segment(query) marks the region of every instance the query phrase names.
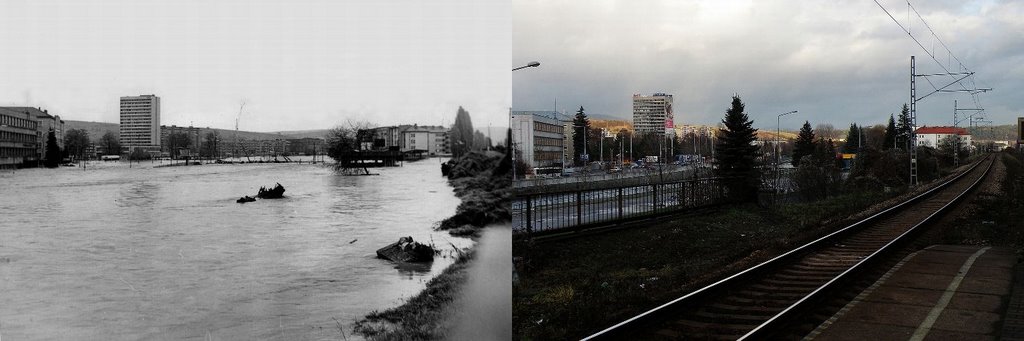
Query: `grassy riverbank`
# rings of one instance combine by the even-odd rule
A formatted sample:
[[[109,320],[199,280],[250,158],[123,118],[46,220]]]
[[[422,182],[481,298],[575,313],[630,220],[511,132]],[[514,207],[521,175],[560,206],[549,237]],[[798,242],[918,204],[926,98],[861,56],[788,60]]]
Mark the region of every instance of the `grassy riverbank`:
[[[442,340],[451,327],[449,318],[453,312],[452,304],[459,295],[467,278],[467,269],[475,254],[474,249],[459,255],[456,262],[428,282],[424,290],[400,306],[383,311],[375,311],[356,322],[355,331],[370,340]],[[448,181],[462,202],[453,216],[441,222],[439,229],[447,229],[454,235],[477,236],[479,229],[487,225],[511,220],[509,208],[511,179],[509,174],[502,172],[503,154],[472,152],[449,163]]]
[[[707,284],[718,278],[781,253],[791,247],[828,233],[850,221],[846,217],[863,214],[867,208],[892,199],[892,194],[874,192],[845,195],[814,203],[789,205],[772,210],[751,206],[731,207],[704,214],[681,217],[651,225],[558,242],[542,243],[512,250],[515,257],[526,260],[516,266],[520,278],[513,288],[513,315],[514,339],[578,339]]]
[[[356,322],[355,331],[372,340],[435,340],[443,338],[449,327],[444,323],[451,312],[451,304],[458,296],[461,286],[466,280],[467,269],[469,262],[473,257],[473,252],[462,254],[455,262],[434,278],[429,281],[423,291],[402,305],[383,311],[375,311],[369,314],[363,319]]]

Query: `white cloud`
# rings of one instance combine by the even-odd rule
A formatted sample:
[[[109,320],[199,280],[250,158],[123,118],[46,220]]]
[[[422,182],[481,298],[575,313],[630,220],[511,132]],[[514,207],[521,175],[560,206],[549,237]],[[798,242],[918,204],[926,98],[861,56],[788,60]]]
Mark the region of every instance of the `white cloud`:
[[[631,117],[631,93],[667,92],[675,95],[678,123],[716,123],[722,116],[732,94],[737,93],[747,102],[748,111],[758,126],[767,126],[776,113],[796,109],[802,113],[786,126],[796,128],[803,120],[845,126],[854,121],[863,124],[882,123],[909,98],[909,55],[916,55],[920,72],[942,71],[873,1],[604,1],[596,5],[588,1],[514,1],[513,6],[513,60],[540,60],[542,67],[513,75],[513,106],[517,109],[550,109],[556,97],[560,110],[571,110],[583,105],[591,114]],[[1011,121],[1024,107],[1023,101],[1011,96],[1018,81],[1009,78],[1024,71],[1018,66],[1024,51],[1022,25],[1017,19],[1024,11],[1016,2],[974,2],[946,1],[916,5],[918,11],[960,59],[978,73],[979,86],[998,87],[991,95],[982,95],[990,116],[997,124]],[[949,124],[954,99],[969,103],[969,96],[941,94],[920,102],[921,124]],[[880,1],[900,20],[907,24],[906,2]],[[911,30],[925,38],[926,29],[912,14]],[[918,91],[931,89],[922,81]],[[922,40],[930,49],[932,40]]]

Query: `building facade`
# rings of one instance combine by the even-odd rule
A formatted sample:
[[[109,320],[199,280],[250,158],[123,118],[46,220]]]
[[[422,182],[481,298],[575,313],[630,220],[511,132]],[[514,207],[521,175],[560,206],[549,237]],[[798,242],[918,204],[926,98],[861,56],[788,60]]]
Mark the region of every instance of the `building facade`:
[[[325,144],[324,139],[320,138],[301,138],[299,139],[289,139],[285,140],[288,154],[293,155],[315,155],[320,154],[323,149]]]
[[[374,150],[378,151],[389,150],[407,152],[421,152],[431,156],[444,156],[451,155],[450,136],[450,129],[442,126],[433,126],[413,124],[409,125],[388,126],[372,128],[360,131],[359,135],[367,134],[359,138],[360,150]]]
[[[633,94],[633,123],[634,129],[637,134],[662,134],[669,135],[674,133],[674,117],[672,105],[673,101],[672,95],[663,93],[656,93],[649,96],[637,94]]]
[[[159,151],[161,146],[160,115],[160,97],[153,95],[141,95],[120,97],[120,124],[119,137],[122,147],[128,153],[139,148],[149,151]]]
[[[943,139],[953,136],[960,136],[960,143],[964,146],[970,146],[972,142],[970,133],[966,129],[957,127],[921,127],[916,130],[918,146],[926,146],[935,148],[939,146]]]
[[[512,111],[511,116],[512,147],[517,150],[516,157],[534,168],[562,168],[564,164],[571,161],[571,154],[567,156],[566,122],[559,119],[560,114],[553,111]],[[571,131],[571,120],[568,124]],[[571,139],[567,143],[571,146]]]
[[[34,160],[41,161],[45,159],[45,150],[49,132],[53,131],[55,135],[57,145],[63,150],[64,146],[64,122],[59,115],[53,115],[49,114],[48,110],[36,107],[0,107],[3,111],[25,114],[37,122],[36,150]]]
[[[38,162],[38,140],[39,136],[38,121],[30,113],[16,111],[0,108],[0,169],[18,168],[28,166],[35,166]]]
[[[426,154],[431,156],[444,155],[450,155],[451,151],[449,143],[450,139],[449,135],[450,130],[442,126],[420,126],[415,124],[411,126],[399,126],[405,128],[401,130],[400,150],[405,151],[425,151]]]
[[[1024,117],[1018,117],[1018,129],[1017,144],[1017,148],[1020,149],[1021,145],[1024,144]]]

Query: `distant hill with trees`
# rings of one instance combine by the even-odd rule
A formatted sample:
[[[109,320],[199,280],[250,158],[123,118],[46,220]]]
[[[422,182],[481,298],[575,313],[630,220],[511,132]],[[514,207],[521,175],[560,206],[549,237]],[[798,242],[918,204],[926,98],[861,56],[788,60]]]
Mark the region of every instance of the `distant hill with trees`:
[[[1016,135],[1017,125],[1004,125],[990,126],[984,125],[982,126],[977,126],[969,128],[968,129],[972,136],[972,140],[1000,141],[1005,140],[1015,141],[1017,137]]]

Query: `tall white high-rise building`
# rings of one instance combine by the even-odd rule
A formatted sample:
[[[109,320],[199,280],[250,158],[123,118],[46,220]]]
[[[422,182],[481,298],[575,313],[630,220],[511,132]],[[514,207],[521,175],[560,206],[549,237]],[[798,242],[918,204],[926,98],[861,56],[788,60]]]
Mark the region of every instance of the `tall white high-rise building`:
[[[119,137],[122,146],[128,153],[138,148],[159,151],[161,142],[160,123],[160,97],[153,95],[141,95],[120,97],[120,126]]]
[[[673,99],[672,95],[663,93],[656,93],[649,96],[633,94],[633,123],[636,134],[648,134],[653,133],[669,135],[674,133],[674,118],[672,106]]]

